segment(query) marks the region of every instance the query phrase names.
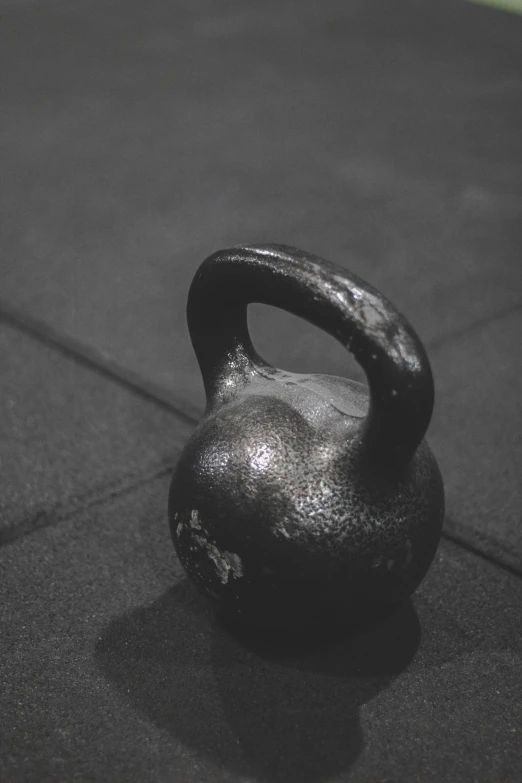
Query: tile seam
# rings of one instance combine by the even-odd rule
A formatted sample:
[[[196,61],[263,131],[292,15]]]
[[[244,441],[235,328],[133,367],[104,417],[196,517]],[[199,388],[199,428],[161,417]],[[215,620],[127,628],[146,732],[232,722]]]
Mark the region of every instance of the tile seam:
[[[125,369],[55,329],[0,300],[0,321],[59,352],[67,358],[125,388],[152,403],[160,406],[189,424],[196,425],[201,414],[195,407],[187,404],[182,400],[174,400],[161,388],[149,383],[141,376]],[[428,350],[435,351],[459,337],[510,315],[522,309],[522,303],[517,303],[494,313],[485,318],[475,320],[463,327],[426,343]],[[471,552],[518,576],[522,576],[522,566],[511,564],[507,558],[496,557],[455,529],[451,531],[443,530],[443,536]],[[12,534],[0,533],[0,546],[13,541],[68,518],[69,514],[59,515],[56,520],[48,521],[50,510],[41,513],[26,525],[16,525],[8,529]],[[110,499],[111,494],[99,488],[93,492],[94,499],[85,505],[70,508],[72,515],[97,503],[96,492],[102,492],[101,499]],[[502,548],[501,542],[490,535],[493,545],[498,549]],[[144,478],[129,486],[129,492],[135,486],[139,486],[148,479]],[[164,467],[162,471],[173,470],[174,463],[168,469]],[[466,530],[466,526],[459,526],[460,531]],[[137,474],[127,474],[127,477]],[[470,533],[469,538],[475,537]]]

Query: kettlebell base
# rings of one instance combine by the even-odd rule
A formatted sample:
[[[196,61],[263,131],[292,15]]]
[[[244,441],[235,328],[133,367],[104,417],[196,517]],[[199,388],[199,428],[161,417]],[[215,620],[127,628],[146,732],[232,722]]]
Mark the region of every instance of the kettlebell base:
[[[275,621],[262,616],[253,617],[227,610],[215,605],[213,607],[218,623],[232,635],[263,639],[268,642],[273,641],[308,645],[319,644],[348,636],[378,624],[383,621],[408,599],[404,599],[384,605],[365,606],[360,612],[349,615],[345,613],[333,611],[320,617],[297,618]]]

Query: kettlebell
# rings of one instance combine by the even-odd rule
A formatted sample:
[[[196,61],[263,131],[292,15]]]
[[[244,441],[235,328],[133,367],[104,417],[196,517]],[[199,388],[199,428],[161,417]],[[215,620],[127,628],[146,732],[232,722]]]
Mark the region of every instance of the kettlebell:
[[[424,578],[439,544],[444,513],[443,483],[435,458],[424,439],[434,404],[433,378],[426,352],[411,326],[380,293],[344,269],[293,247],[266,244],[235,247],[214,253],[199,266],[190,288],[187,307],[188,330],[201,370],[207,398],[206,412],[182,453],[172,479],[169,497],[169,519],[174,546],[185,571],[222,617],[258,630],[285,631],[363,623],[386,612],[411,594]],[[297,374],[274,368],[256,353],[247,330],[247,305],[254,302],[279,307],[314,324],[341,342],[354,356],[367,375],[368,386],[330,375]]]

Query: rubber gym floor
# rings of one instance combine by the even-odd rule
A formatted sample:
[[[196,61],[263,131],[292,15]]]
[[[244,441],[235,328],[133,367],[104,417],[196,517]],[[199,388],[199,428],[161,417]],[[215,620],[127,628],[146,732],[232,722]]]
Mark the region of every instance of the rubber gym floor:
[[[487,4],[453,0],[82,0],[0,0],[0,411],[0,781],[246,782],[513,781],[522,780],[522,529],[520,524],[522,157],[522,16],[516,0]],[[432,568],[413,599],[378,626],[319,650],[280,650],[239,640],[224,631],[187,581],[170,543],[166,507],[169,479],[181,449],[200,417],[205,397],[184,320],[187,290],[198,264],[214,250],[237,243],[271,241],[294,245],[347,267],[383,292],[406,315],[427,347],[436,379],[436,408],[428,436],[445,478],[447,506],[444,534]],[[249,316],[255,346],[271,363],[295,372],[323,372],[360,378],[360,370],[340,344],[284,312],[253,304]]]

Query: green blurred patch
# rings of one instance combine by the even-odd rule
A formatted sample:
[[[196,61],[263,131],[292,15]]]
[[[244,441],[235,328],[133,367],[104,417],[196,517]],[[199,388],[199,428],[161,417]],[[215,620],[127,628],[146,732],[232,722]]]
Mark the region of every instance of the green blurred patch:
[[[506,11],[522,14],[522,0],[469,0],[482,5],[486,5]]]

